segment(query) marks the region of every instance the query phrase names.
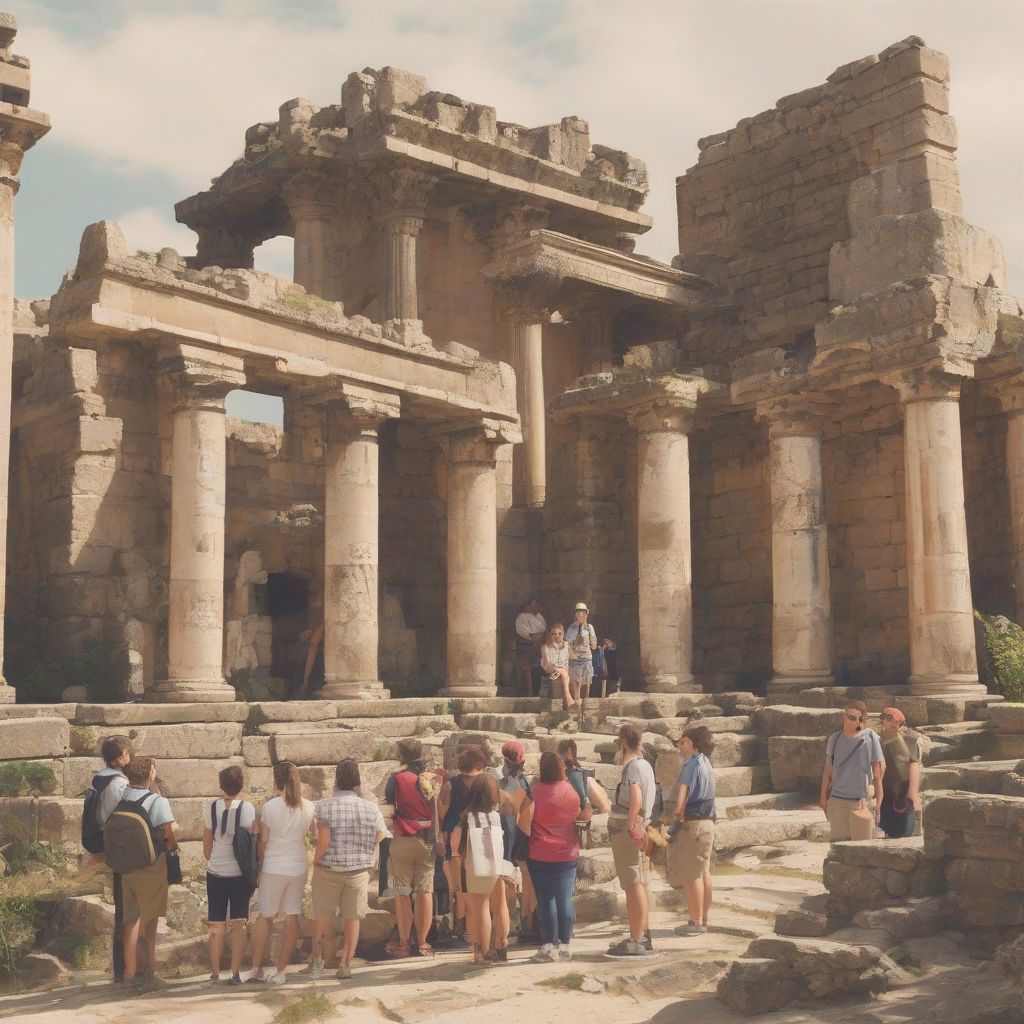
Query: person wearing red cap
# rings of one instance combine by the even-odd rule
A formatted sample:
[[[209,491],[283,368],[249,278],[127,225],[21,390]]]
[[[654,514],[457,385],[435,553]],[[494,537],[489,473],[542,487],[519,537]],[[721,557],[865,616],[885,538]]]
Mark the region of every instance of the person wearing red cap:
[[[899,709],[890,707],[883,710],[881,717],[881,744],[885,762],[880,824],[886,836],[890,838],[901,838],[913,835],[921,805],[919,792],[920,776],[920,747],[916,738],[904,730],[905,716]]]

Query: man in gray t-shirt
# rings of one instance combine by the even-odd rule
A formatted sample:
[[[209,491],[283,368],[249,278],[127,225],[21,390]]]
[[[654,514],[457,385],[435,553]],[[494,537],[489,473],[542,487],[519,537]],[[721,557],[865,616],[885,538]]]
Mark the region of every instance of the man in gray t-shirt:
[[[850,700],[845,710],[842,730],[828,737],[819,803],[829,822],[832,841],[870,839],[881,808],[884,759],[879,739],[875,731],[865,728],[867,709],[862,701]],[[872,784],[875,798],[873,816],[863,813]]]

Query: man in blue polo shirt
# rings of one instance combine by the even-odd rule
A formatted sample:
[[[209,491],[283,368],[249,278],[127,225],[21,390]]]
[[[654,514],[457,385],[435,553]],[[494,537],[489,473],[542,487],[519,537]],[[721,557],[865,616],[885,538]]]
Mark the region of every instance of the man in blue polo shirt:
[[[831,735],[828,740],[820,794],[820,805],[830,823],[831,842],[871,839],[882,806],[884,759],[879,738],[873,730],[866,728],[867,706],[859,700],[849,700],[845,710],[842,730]],[[868,791],[873,786],[874,792],[873,814],[868,810]]]

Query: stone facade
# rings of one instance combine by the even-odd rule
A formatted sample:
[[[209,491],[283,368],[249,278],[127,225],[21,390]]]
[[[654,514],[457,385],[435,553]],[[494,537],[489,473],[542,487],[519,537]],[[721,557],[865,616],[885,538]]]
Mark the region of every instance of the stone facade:
[[[130,253],[115,224],[88,226],[77,264],[51,299],[15,305],[9,654],[20,675],[37,675],[183,702],[277,695],[298,670],[300,633],[324,622],[324,696],[381,698],[390,684],[405,692],[488,696],[512,680],[512,619],[526,593],[538,593],[550,620],[569,618],[575,600],[587,600],[600,635],[617,641],[626,686],[679,693],[753,688],[785,703],[836,685],[907,687],[916,696],[980,697],[972,608],[1014,613],[1024,586],[1024,493],[1018,471],[1023,316],[1008,293],[999,242],[962,219],[946,58],[913,36],[700,143],[698,163],[677,179],[680,255],[669,265],[635,254],[648,178],[641,160],[593,142],[581,118],[530,128],[499,120],[495,109],[429,89],[422,77],[391,67],[348,75],[338,105],[295,99],[245,133],[244,153],[203,191],[176,204],[177,219],[197,232],[197,256]],[[284,429],[228,421],[224,396],[240,387],[283,397]],[[277,234],[294,238],[294,283],[252,271],[254,247]],[[24,146],[46,129],[38,114]]]

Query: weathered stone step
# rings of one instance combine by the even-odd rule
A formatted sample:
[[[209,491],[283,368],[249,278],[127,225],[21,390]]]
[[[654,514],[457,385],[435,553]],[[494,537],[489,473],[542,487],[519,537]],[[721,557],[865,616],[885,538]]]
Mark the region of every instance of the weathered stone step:
[[[982,794],[1024,795],[1019,791],[1024,775],[1024,761],[1010,760],[973,761],[962,763],[942,763],[924,768],[922,772],[922,789],[927,792],[943,790],[962,790]]]
[[[471,712],[463,714],[459,717],[459,724],[463,729],[487,732],[497,732],[518,735],[525,733],[532,733],[538,725],[542,714],[521,712],[500,714]]]
[[[396,738],[421,737],[425,734],[430,734],[454,732],[458,727],[452,715],[429,716],[385,717],[363,720],[328,719],[311,722],[302,721],[270,722],[256,726],[257,736],[314,734],[337,731],[369,731],[382,738],[392,739]]]
[[[715,850],[722,854],[730,854],[749,846],[772,844],[795,839],[819,839],[827,836],[828,825],[820,809],[802,810],[766,811],[737,819],[721,821],[715,827]]]
[[[607,718],[604,728],[608,731],[614,733],[624,724],[632,724],[643,732],[669,737],[674,741],[687,727],[698,725],[704,726],[714,733],[746,734],[754,732],[753,722],[750,716],[742,715],[714,715],[710,714],[688,718],[682,715],[676,718],[648,719],[643,720],[612,717]],[[716,712],[722,710],[715,707]]]
[[[239,722],[221,722],[205,723],[191,722],[178,724],[140,724],[127,726],[122,730],[131,740],[137,753],[159,758],[222,758],[240,755],[243,725]],[[71,727],[70,743],[72,754],[79,756],[92,756],[98,753],[103,739],[111,733],[108,727],[91,725]]]
[[[64,718],[53,716],[35,716],[23,718],[0,720],[0,749],[5,759],[18,760],[62,757],[68,753],[71,741],[71,728]]]
[[[381,760],[390,760],[394,758],[394,741],[377,735],[370,730],[351,730],[327,729],[317,732],[310,725],[305,732],[273,734],[270,738],[270,751],[273,762],[290,761],[298,765],[336,765],[341,759],[350,758],[362,762]]]
[[[768,766],[764,764],[715,769],[716,795],[723,798],[739,797],[768,792],[771,788],[771,781]],[[671,752],[658,755],[655,768],[656,777],[662,786],[666,799],[673,788],[678,778],[682,760],[678,753]]]
[[[779,793],[766,792],[757,794],[729,797],[716,795],[716,807],[719,821],[744,818],[762,811],[783,811],[809,809],[807,795],[799,792]],[[716,774],[716,794],[718,778]]]
[[[922,755],[922,763],[927,766],[942,762],[955,761],[967,761],[976,756],[1000,758],[1014,756],[997,752],[994,748],[995,733],[988,722],[970,721],[923,727],[918,731],[928,739],[929,745]]]
[[[774,705],[759,709],[754,717],[757,728],[767,737],[783,736],[788,737],[827,737],[842,727],[843,709],[821,708],[809,708],[786,705]]]
[[[717,773],[723,770],[738,767],[749,767],[760,763],[763,758],[764,747],[763,742],[758,736],[732,733],[719,733],[714,738],[716,747],[709,758]],[[674,746],[662,744],[655,763],[662,765],[658,769],[660,779],[664,785],[668,774],[672,774],[672,782],[677,777],[683,759]]]
[[[76,725],[126,726],[162,724],[236,722],[245,722],[249,715],[249,705],[242,702],[209,702],[203,703],[161,704],[154,703],[124,704],[91,704],[81,703],[76,706],[74,721]]]

